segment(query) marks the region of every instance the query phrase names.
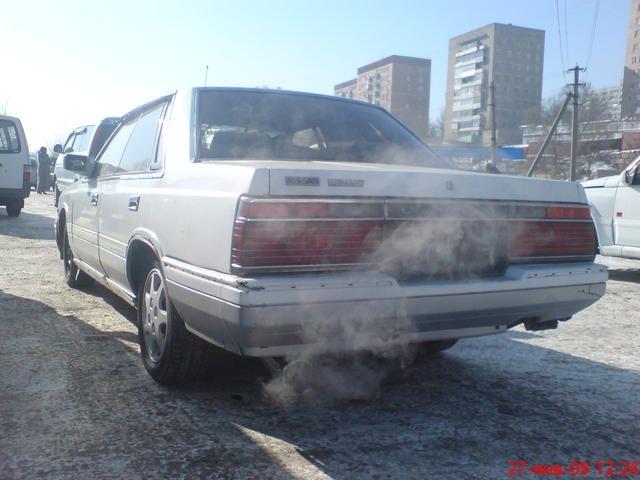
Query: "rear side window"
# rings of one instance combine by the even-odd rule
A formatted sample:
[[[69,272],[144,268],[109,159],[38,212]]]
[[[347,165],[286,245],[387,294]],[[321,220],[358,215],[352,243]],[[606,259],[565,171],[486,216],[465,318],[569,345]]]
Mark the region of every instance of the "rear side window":
[[[4,119],[0,119],[0,154],[11,154],[20,153],[21,149],[20,141],[18,135],[18,131],[16,125],[12,121]]]
[[[121,172],[118,167],[124,151],[135,126],[137,120],[133,120],[121,126],[104,150],[98,161],[99,169],[98,176],[107,176]]]
[[[167,104],[162,103],[122,124],[109,140],[107,144],[101,152],[98,159],[99,169],[99,176],[106,176],[116,174],[144,172],[148,171],[155,156],[157,135],[160,123]]]
[[[166,104],[162,104],[142,114],[138,120],[134,130],[130,137],[119,165],[119,170],[126,172],[144,172],[149,170],[155,154],[156,139],[160,120],[162,116]]]
[[[83,129],[77,133],[72,147],[74,152],[86,152],[89,148],[89,143],[92,134],[96,126],[88,126]]]

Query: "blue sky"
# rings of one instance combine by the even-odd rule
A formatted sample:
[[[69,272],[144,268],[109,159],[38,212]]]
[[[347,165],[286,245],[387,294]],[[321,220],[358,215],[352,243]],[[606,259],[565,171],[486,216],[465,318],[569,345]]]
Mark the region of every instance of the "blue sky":
[[[357,67],[391,54],[432,58],[431,117],[435,118],[444,106],[448,38],[496,21],[546,30],[543,96],[554,94],[564,85],[558,35],[555,0],[466,0],[448,1],[423,0],[263,1],[163,1],[139,0],[95,2],[68,0],[3,2],[0,35],[5,45],[0,65],[0,110],[6,101],[8,113],[22,118],[32,147],[51,144],[77,125],[95,122],[98,117],[121,114],[146,101],[181,87],[204,84],[205,65],[209,65],[209,85],[267,86],[321,93],[333,93],[333,85],[354,77]],[[601,0],[596,36],[586,78],[596,87],[618,84],[622,75],[630,0]],[[565,31],[564,12],[567,7],[567,42],[564,64],[586,63],[595,0],[558,0],[564,39]]]

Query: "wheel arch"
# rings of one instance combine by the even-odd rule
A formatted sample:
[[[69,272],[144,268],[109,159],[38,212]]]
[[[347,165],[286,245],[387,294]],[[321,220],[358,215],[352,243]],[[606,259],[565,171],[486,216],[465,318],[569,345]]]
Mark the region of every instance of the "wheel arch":
[[[162,256],[159,250],[154,243],[144,236],[136,235],[131,239],[127,248],[126,263],[126,276],[131,290],[135,297],[137,297],[140,286],[145,279],[149,266],[156,260],[161,262]]]
[[[64,258],[63,257],[63,236],[65,232],[66,228],[66,223],[67,213],[65,208],[61,208],[58,212],[56,223],[54,224],[55,228],[55,237],[56,243],[58,250],[60,259]]]

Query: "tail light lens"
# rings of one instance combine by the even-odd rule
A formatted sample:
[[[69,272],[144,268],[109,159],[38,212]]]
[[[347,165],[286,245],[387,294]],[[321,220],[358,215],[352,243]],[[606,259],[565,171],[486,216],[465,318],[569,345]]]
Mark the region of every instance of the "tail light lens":
[[[379,200],[320,199],[308,200],[284,200],[243,197],[240,201],[233,229],[231,259],[232,271],[237,274],[283,271],[287,272],[347,268],[372,262],[376,251],[399,224],[422,222],[427,225],[434,221],[433,212],[437,211],[437,222],[458,221],[462,219],[466,223],[483,224],[479,228],[505,227],[497,239],[498,254],[513,263],[557,261],[582,261],[595,255],[595,233],[588,206],[503,205],[500,209],[489,203],[493,215],[486,218],[471,218],[480,211],[477,202],[466,209],[462,202],[436,203],[427,201],[398,206],[389,201]],[[443,245],[454,244],[460,240],[443,238]]]
[[[31,178],[31,174],[29,165],[24,165],[23,168],[23,187],[27,189],[30,185]]]
[[[588,208],[576,207],[551,207],[547,209],[547,221],[512,222],[510,226],[510,258],[517,258],[538,259],[544,257],[591,257],[595,255],[595,232]]]
[[[255,267],[329,265],[354,264],[359,262],[362,256],[373,251],[382,237],[382,226],[380,222],[313,221],[307,222],[285,221],[276,221],[272,222],[252,222],[248,223],[236,222],[233,237],[233,264],[246,268]]]
[[[374,251],[382,239],[384,223],[383,213],[384,209],[383,203],[329,202],[258,202],[242,201],[234,227],[232,245],[232,263],[235,271],[284,269],[288,270],[351,266],[360,263],[365,255]]]

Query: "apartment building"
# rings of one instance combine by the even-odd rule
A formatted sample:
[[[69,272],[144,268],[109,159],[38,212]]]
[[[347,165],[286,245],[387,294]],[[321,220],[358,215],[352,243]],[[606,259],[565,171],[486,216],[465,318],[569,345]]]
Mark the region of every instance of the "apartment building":
[[[422,58],[393,55],[358,68],[356,78],[334,86],[334,95],[359,100],[382,106],[390,112],[419,136],[423,138],[428,137],[431,60]]]
[[[497,139],[498,144],[515,144],[521,141],[521,124],[537,119],[541,105],[545,31],[503,24],[494,23],[452,38],[449,42],[448,67],[444,136],[445,141],[489,145],[491,136],[489,86],[493,81],[495,96],[495,115]]]
[[[640,115],[640,0],[631,0],[631,9],[629,18],[624,70],[623,77],[621,114],[623,118],[636,117]]]

